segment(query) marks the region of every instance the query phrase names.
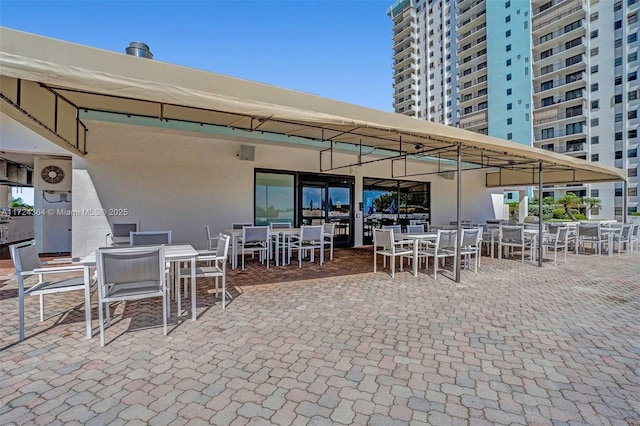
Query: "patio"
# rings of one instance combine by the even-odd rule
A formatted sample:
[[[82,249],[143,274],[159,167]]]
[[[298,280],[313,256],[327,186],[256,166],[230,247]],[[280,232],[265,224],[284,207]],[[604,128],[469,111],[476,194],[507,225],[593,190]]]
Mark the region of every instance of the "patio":
[[[107,347],[100,348],[98,338],[84,338],[82,293],[69,293],[50,296],[48,314],[60,312],[67,306],[77,306],[70,314],[38,322],[37,298],[27,298],[27,339],[17,345],[16,282],[7,268],[0,269],[0,311],[3,315],[0,333],[0,423],[50,424],[72,422],[102,424],[132,421],[157,424],[194,422],[220,424],[549,424],[563,422],[574,424],[640,424],[640,286],[640,255],[613,257],[569,254],[568,262],[539,268],[527,262],[483,258],[480,273],[463,271],[460,285],[452,281],[450,272],[436,281],[422,273],[415,279],[407,269],[392,279],[386,272],[370,273],[372,254],[368,249],[338,250],[334,261],[319,266],[269,268],[247,265],[247,271],[229,271],[229,286],[237,285],[236,297],[223,313],[205,285],[200,285],[198,321],[170,322],[169,335],[164,338],[154,302],[129,303],[107,334]]]

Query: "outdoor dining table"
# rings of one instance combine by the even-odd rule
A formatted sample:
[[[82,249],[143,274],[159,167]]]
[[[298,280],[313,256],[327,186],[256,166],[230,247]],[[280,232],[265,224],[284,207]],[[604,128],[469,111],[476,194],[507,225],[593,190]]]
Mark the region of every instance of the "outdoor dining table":
[[[231,237],[231,249],[232,253],[231,260],[231,265],[232,269],[237,269],[238,245],[238,241],[241,236],[242,238],[243,230],[241,229],[224,229],[223,233]],[[289,239],[293,236],[300,234],[300,228],[269,228],[268,233],[269,238],[277,237],[281,236],[286,239]],[[276,243],[276,250],[275,254],[276,266],[279,266],[279,259],[278,246]],[[282,254],[282,265],[286,265],[286,251],[283,247]]]
[[[437,239],[437,233],[399,233],[394,235],[394,239],[397,241],[411,240],[413,247],[413,274],[416,278],[418,275],[418,251],[419,243],[423,241],[432,241]]]
[[[196,318],[196,279],[195,275],[198,252],[191,244],[170,244],[165,246],[165,260],[170,263],[190,261],[191,277],[192,317],[195,322]],[[94,252],[80,259],[79,263],[83,265],[84,274],[85,308],[86,334],[88,339],[92,337],[91,299],[91,280],[90,269],[96,267],[96,253]],[[180,316],[180,298],[178,298],[178,313]],[[135,246],[139,248],[144,246]]]

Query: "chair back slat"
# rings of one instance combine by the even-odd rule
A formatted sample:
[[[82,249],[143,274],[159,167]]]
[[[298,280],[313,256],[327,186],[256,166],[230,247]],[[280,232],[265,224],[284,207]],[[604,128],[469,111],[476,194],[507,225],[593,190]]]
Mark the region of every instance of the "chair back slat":
[[[324,233],[330,235],[328,236],[333,236],[335,233],[335,229],[336,223],[327,223],[323,224],[323,231]]]
[[[128,239],[130,236],[130,232],[137,232],[139,229],[139,222],[132,222],[128,223],[112,223],[112,238],[124,238]]]
[[[112,286],[125,283],[127,284],[140,282],[155,281],[160,285],[161,274],[164,274],[164,268],[157,267],[161,261],[162,253],[159,247],[152,250],[126,250],[115,252],[110,252],[106,251],[101,253],[102,261],[98,263],[102,269],[104,283],[102,284]]]
[[[561,241],[563,242],[567,240],[568,236],[568,231],[569,231],[568,227],[559,227],[557,230],[557,241]]]
[[[271,229],[289,229],[292,227],[290,222],[271,222],[270,225]]]
[[[244,244],[255,242],[266,242],[268,238],[268,226],[246,226],[242,228],[243,232],[242,240]]]
[[[143,245],[152,245],[171,244],[171,231],[140,231],[136,232],[130,232],[130,246]]]
[[[228,253],[229,246],[230,236],[224,234],[220,234],[217,245],[216,256],[222,258],[226,260]]]
[[[481,228],[462,228],[461,243],[461,247],[472,247],[477,246],[481,238]]]
[[[23,272],[30,271],[42,267],[37,251],[35,242],[33,240],[25,243],[15,244],[10,246],[10,254],[15,268],[16,274],[20,274]]]
[[[422,224],[416,224],[414,225],[407,225],[407,233],[421,233],[425,232],[424,225]]]
[[[391,249],[392,245],[393,238],[393,229],[374,229],[374,246],[378,247],[382,247],[384,249]]]
[[[401,225],[384,225],[383,224],[382,229],[392,229],[394,233],[398,234],[402,232],[401,227]]]
[[[579,238],[592,238],[599,239],[601,234],[601,224],[582,224],[578,225]]]
[[[457,230],[445,230],[439,229],[437,236],[437,250],[451,250],[455,251],[457,247]]]
[[[303,225],[301,228],[300,238],[302,242],[315,241],[320,241],[323,237],[323,225]]]
[[[517,226],[500,226],[500,239],[504,242],[508,242],[521,244],[524,240],[524,228]]]

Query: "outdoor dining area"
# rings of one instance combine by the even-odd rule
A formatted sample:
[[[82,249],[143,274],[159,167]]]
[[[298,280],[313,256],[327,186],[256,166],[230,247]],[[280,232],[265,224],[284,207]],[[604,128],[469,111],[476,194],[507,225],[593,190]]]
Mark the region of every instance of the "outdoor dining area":
[[[559,253],[566,264],[568,251],[573,251],[577,254],[591,253],[601,255],[605,253],[610,256],[616,253],[629,255],[638,249],[638,238],[640,223],[598,222],[567,223],[557,222],[543,223],[541,236],[539,223],[531,221],[520,223],[516,221],[500,221],[495,223],[475,224],[466,221],[461,224],[461,233],[457,228],[457,222],[452,222],[448,225],[434,226],[412,222],[408,226],[394,225],[385,225],[373,229],[374,253],[373,270],[377,272],[378,256],[382,257],[384,268],[388,257],[390,274],[394,278],[397,267],[402,272],[405,261],[411,266],[413,275],[417,277],[420,268],[432,271],[433,279],[437,278],[438,269],[443,267],[448,259],[454,272],[458,263],[465,269],[472,269],[477,272],[484,249],[491,258],[510,258],[516,255],[524,263],[527,251],[530,262],[536,262],[537,256],[557,264]],[[553,253],[553,258],[548,257]]]
[[[226,308],[227,298],[232,298],[226,287],[227,263],[233,269],[238,268],[238,262],[245,270],[245,262],[254,261],[268,268],[273,261],[274,266],[289,265],[295,253],[299,269],[304,259],[323,265],[326,246],[329,260],[333,260],[334,252],[333,242],[335,223],[293,228],[290,223],[274,222],[267,226],[253,226],[253,224],[235,223],[215,236],[211,234],[209,225],[205,226],[207,249],[197,250],[192,244],[173,242],[171,230],[155,231],[141,231],[138,222],[112,223],[112,229],[105,237],[105,244],[86,256],[74,259],[68,258],[45,263],[41,262],[34,240],[9,245],[9,249],[18,284],[19,341],[25,339],[25,296],[40,296],[40,321],[44,320],[45,295],[75,291],[84,292],[84,312],[87,338],[92,338],[92,295],[97,292],[97,300],[101,346],[105,346],[105,326],[110,327],[112,304],[149,298],[161,298],[163,333],[167,335],[167,321],[171,316],[172,305],[175,305],[175,315],[178,321],[183,317],[182,298],[191,298],[191,319],[197,320],[197,279],[215,279],[215,299],[220,300],[222,309]]]
[[[323,276],[322,266],[334,259],[333,236],[335,224],[305,225],[295,229],[290,222],[274,222],[267,226],[255,226],[250,223],[235,223],[215,235],[205,225],[207,248],[199,251],[191,245],[172,241],[171,231],[139,231],[139,223],[113,223],[111,233],[105,236],[105,246],[80,259],[58,259],[48,264],[41,262],[33,240],[9,246],[18,284],[19,341],[25,338],[25,297],[36,294],[40,299],[40,321],[44,320],[44,297],[51,294],[77,290],[84,293],[84,310],[87,339],[93,337],[92,318],[92,296],[97,293],[97,308],[101,345],[105,345],[105,327],[109,328],[114,303],[154,298],[162,300],[157,312],[162,319],[163,333],[167,335],[167,321],[181,322],[184,314],[183,299],[190,300],[191,319],[197,320],[199,284],[204,285],[211,278],[215,283],[215,299],[223,310],[232,298],[227,285],[228,274],[234,274],[234,280],[240,281],[246,268],[263,276],[272,268],[282,271],[296,264],[300,272],[314,270],[317,277]],[[540,248],[544,260],[556,265],[559,259],[566,263],[568,253],[579,254],[628,256],[638,249],[639,223],[600,222],[564,223],[543,223],[543,235],[539,236],[539,223],[507,221],[479,224],[462,221],[459,234],[456,221],[440,226],[421,223],[416,220],[406,225],[386,225],[373,229],[373,246],[364,249],[367,257],[373,255],[373,265],[361,272],[387,273],[393,278],[406,267],[416,279],[425,274],[436,280],[440,274],[452,280],[457,264],[465,271],[482,274],[482,258],[536,262]],[[340,249],[340,253],[363,253],[363,248]]]

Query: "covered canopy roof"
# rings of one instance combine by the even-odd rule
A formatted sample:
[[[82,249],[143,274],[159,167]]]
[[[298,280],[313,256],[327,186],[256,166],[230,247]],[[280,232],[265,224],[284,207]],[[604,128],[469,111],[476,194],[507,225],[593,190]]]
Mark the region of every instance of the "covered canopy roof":
[[[539,165],[544,169],[544,184],[601,182],[626,180],[622,170],[460,129],[401,115],[358,106],[305,93],[133,56],[93,48],[0,27],[0,68],[1,110],[53,141],[81,155],[91,148],[86,139],[86,127],[78,118],[77,111],[93,111],[205,124],[268,134],[284,135],[302,139],[346,144],[394,153],[395,158],[418,155],[456,161],[461,147],[461,158],[464,163],[491,169],[486,178],[487,187],[537,185]]]

